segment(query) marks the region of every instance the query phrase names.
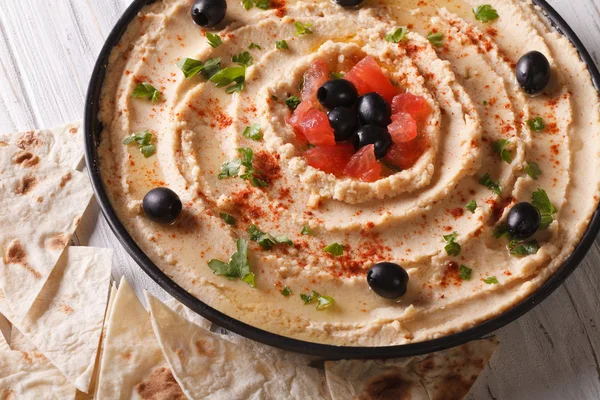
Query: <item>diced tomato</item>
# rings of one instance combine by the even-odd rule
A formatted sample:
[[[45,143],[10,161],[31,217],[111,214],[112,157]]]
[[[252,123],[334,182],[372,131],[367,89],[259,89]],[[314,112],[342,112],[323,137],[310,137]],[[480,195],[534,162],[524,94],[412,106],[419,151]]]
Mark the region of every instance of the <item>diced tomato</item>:
[[[326,112],[313,108],[311,108],[299,118],[298,125],[300,133],[308,140],[308,142],[316,146],[335,145],[335,139],[334,132],[330,125]]]
[[[395,114],[400,112],[404,112],[409,114],[416,120],[418,125],[421,126],[425,123],[431,111],[431,107],[423,97],[415,95],[409,92],[408,92],[395,96],[392,101],[392,113]]]
[[[304,101],[306,102],[301,102],[290,116],[286,117],[286,123],[293,127],[294,131],[296,135],[297,141],[296,145],[300,147],[307,144],[308,142],[302,131],[302,126],[301,128],[300,122],[306,118],[306,115],[310,109],[312,109],[314,104],[310,101]]]
[[[392,115],[392,123],[388,127],[388,131],[390,134],[394,143],[401,144],[413,140],[417,135],[417,123],[408,113],[400,112]]]
[[[402,169],[410,169],[418,160],[427,148],[427,142],[424,138],[419,136],[408,142],[398,144],[394,143],[390,148],[384,159],[387,162],[392,165]]]
[[[344,78],[352,82],[356,87],[360,95],[372,92],[376,92],[386,99],[390,103],[395,95],[399,94],[399,89],[393,85],[377,63],[371,56],[367,56],[355,65],[349,72],[345,74]]]
[[[313,167],[328,173],[331,173],[337,176],[342,175],[343,171],[355,152],[352,144],[348,143],[339,143],[332,146],[318,146],[307,150],[304,155],[308,164]]]
[[[376,159],[374,145],[367,145],[359,150],[357,153],[353,155],[344,171],[345,175],[367,182],[375,182],[380,178],[381,172],[381,164]]]
[[[317,100],[316,94],[318,90],[323,84],[329,80],[330,71],[327,65],[323,60],[317,59],[310,66],[304,74],[304,80],[301,92],[301,96],[303,101],[309,100],[313,101]]]

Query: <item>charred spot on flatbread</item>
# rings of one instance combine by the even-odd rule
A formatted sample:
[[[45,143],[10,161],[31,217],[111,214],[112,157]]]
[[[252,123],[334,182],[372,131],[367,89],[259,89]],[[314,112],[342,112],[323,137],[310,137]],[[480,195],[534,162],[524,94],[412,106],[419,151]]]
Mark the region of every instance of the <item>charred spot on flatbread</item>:
[[[43,140],[37,135],[36,135],[35,131],[29,131],[24,133],[17,139],[16,143],[17,147],[22,148],[20,149],[28,150],[32,148],[38,147],[43,144]]]
[[[449,373],[432,386],[437,394],[430,400],[458,400],[462,399],[466,396],[477,377],[468,377],[467,379],[459,374],[453,373]]]
[[[46,238],[44,241],[44,247],[47,249],[57,251],[64,249],[68,243],[69,239],[69,235],[62,233],[58,233]]]
[[[212,343],[209,342],[204,340],[199,340],[195,342],[195,347],[198,353],[202,355],[205,355],[209,357],[214,357],[216,353],[213,347]]]
[[[72,179],[72,175],[71,172],[67,172],[66,174],[62,176],[60,181],[59,186],[62,188],[64,188],[67,183]]]
[[[146,400],[187,400],[183,392],[173,376],[170,369],[165,367],[161,367],[156,369],[143,381],[138,384],[135,388],[141,399]]]
[[[23,195],[28,193],[37,183],[37,179],[34,176],[30,175],[26,175],[28,176],[24,176],[17,186],[15,190],[15,193],[19,195]]]
[[[74,134],[76,134],[78,132],[78,128],[76,127],[72,127],[69,129],[69,133]]]
[[[9,264],[20,265],[33,275],[37,279],[41,279],[41,274],[29,265],[28,260],[27,254],[24,248],[18,239],[14,239],[14,240],[10,242],[4,253],[4,263]]]
[[[378,377],[366,385],[364,390],[359,396],[359,400],[412,400],[411,390],[413,383],[407,381],[399,374],[390,373],[379,377]]]
[[[14,156],[13,161],[14,163],[22,166],[28,168],[32,167],[38,164],[40,160],[39,157],[27,151],[24,150],[19,152]]]

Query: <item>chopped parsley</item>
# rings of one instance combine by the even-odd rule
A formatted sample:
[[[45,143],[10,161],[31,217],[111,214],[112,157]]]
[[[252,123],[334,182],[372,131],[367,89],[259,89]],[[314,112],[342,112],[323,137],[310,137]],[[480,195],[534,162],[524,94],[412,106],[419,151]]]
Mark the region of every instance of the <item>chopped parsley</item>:
[[[309,225],[304,225],[300,233],[302,234],[300,235],[307,235],[312,236],[313,234],[313,233]]]
[[[541,220],[540,229],[546,229],[553,221],[553,217],[557,210],[552,204],[546,192],[542,189],[538,189],[532,193],[532,205],[537,208],[541,216]]]
[[[256,49],[262,50],[262,47],[260,45],[253,42],[252,41],[248,47],[249,50]]]
[[[141,132],[133,134],[127,137],[123,142],[124,145],[129,145],[135,142],[136,145],[145,158],[148,158],[156,153],[156,146],[152,142],[153,136],[149,129]]]
[[[403,27],[405,26],[399,28],[395,31],[391,33],[386,34],[384,37],[385,40],[392,43],[398,43],[404,39],[405,39],[406,35],[407,35],[408,31],[407,27]]]
[[[427,37],[427,38],[432,45],[436,47],[441,47],[443,44],[444,38],[444,34],[440,32],[430,32]]]
[[[314,24],[310,23],[303,24],[297,21],[295,22],[296,32],[296,36],[304,35],[309,34],[313,34],[312,30],[310,29],[313,25]]]
[[[330,74],[330,78],[333,79],[342,79],[344,77],[344,73],[342,72],[331,72]]]
[[[246,66],[236,66],[232,67],[229,67],[222,69],[210,77],[210,81],[216,84],[217,87],[227,87],[226,93],[238,92],[242,90],[244,86],[245,78]],[[233,83],[233,85],[229,85]]]
[[[524,170],[532,179],[537,180],[540,175],[542,175],[542,172],[538,164],[534,162],[530,162],[525,166]]]
[[[466,209],[472,213],[475,213],[476,208],[478,207],[476,202],[475,200],[471,200],[465,207]]]
[[[285,100],[286,105],[292,110],[295,110],[298,106],[300,104],[301,100],[298,96],[292,95]]]
[[[472,274],[472,269],[464,265],[460,265],[459,270],[459,277],[463,280],[471,280]]]
[[[180,68],[186,78],[188,79],[193,77],[203,70],[204,64],[202,61],[190,58],[185,58],[180,61],[177,65],[178,68]]]
[[[133,91],[132,97],[137,98],[145,98],[150,100],[153,102],[159,101],[161,96],[161,92],[152,85],[148,83],[145,82],[137,84]]]
[[[500,155],[501,159],[509,164],[512,163],[512,152],[506,147],[510,146],[510,141],[509,141],[505,139],[500,139],[495,142],[492,145],[493,150]]]
[[[489,277],[482,280],[487,284],[497,284],[499,283],[496,277],[494,276],[490,276],[492,277]]]
[[[499,18],[497,11],[490,5],[481,5],[474,8],[473,11],[477,20],[486,23],[495,20]]]
[[[234,217],[232,215],[222,212],[219,213],[220,216],[224,221],[226,223],[229,225],[234,226],[236,225],[236,221]]]
[[[329,253],[335,257],[340,256],[344,254],[344,246],[337,243],[333,243],[323,248],[323,251]]]
[[[536,254],[539,249],[539,245],[536,240],[532,240],[521,244],[517,246],[516,242],[509,243],[510,253],[512,255],[519,256],[523,257],[529,255]]]
[[[250,148],[238,148],[237,150],[241,157],[224,163],[221,167],[221,170],[218,176],[219,179],[223,179],[238,176],[245,180],[249,180],[252,185],[256,187],[265,187],[269,185],[263,180],[257,177],[258,173],[254,168],[252,164],[253,154],[253,150]],[[243,174],[239,175],[241,166],[244,166],[245,170]]]
[[[271,95],[271,99],[274,101],[278,101],[279,100],[277,96],[273,95]]]
[[[502,194],[502,190],[498,182],[493,180],[492,179],[489,174],[490,173],[486,173],[480,178],[479,183],[485,186],[489,189],[496,194],[500,196]]]
[[[262,131],[260,125],[256,124],[254,124],[250,126],[247,126],[244,130],[242,134],[245,137],[256,141],[260,141],[262,138]]]
[[[292,290],[287,285],[281,290],[281,294],[286,297],[291,296],[289,295],[293,294]]]
[[[250,271],[250,266],[248,262],[248,257],[247,253],[248,249],[248,242],[242,238],[236,240],[236,247],[237,251],[231,255],[229,262],[227,263],[220,260],[213,259],[208,262],[208,266],[213,270],[214,274],[226,277],[227,279],[234,280],[238,278],[247,283],[251,286],[255,288],[255,274]]]
[[[273,236],[270,234],[261,231],[256,225],[252,224],[248,229],[248,232],[250,236],[250,240],[258,243],[262,248],[266,250],[270,250],[274,245],[281,244],[285,244],[293,247],[294,243],[286,236]]]
[[[335,301],[332,297],[328,296],[321,295],[317,292],[313,290],[311,294],[300,294],[300,296],[303,301],[305,305],[317,301],[317,305],[316,309],[321,310],[325,309],[333,305]]]
[[[276,49],[289,49],[288,44],[286,40],[278,40],[280,41],[276,41]]]
[[[448,256],[458,256],[461,251],[461,245],[455,242],[457,235],[458,235],[456,231],[451,234],[447,235],[444,235],[443,238],[447,243],[445,247],[445,250]]]
[[[222,44],[222,40],[220,36],[218,34],[214,34],[210,32],[206,32],[206,37],[209,44],[212,48],[216,48],[220,45]]]
[[[242,0],[242,4],[245,9],[249,10],[255,6],[260,9],[263,10],[268,10],[270,7],[270,0]]]
[[[542,117],[538,116],[538,117],[528,120],[527,119],[527,124],[530,128],[531,130],[536,132],[544,130],[546,127]]]
[[[252,63],[252,58],[247,50],[237,55],[232,56],[232,61],[237,64],[242,66],[249,67]]]
[[[495,238],[499,239],[506,236],[509,236],[507,224],[501,224],[496,227],[493,233]]]

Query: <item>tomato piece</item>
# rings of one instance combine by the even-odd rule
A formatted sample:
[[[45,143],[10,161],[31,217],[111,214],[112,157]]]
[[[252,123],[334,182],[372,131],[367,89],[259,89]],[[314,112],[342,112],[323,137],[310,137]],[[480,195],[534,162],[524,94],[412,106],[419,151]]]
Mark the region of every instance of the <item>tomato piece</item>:
[[[354,148],[352,144],[348,143],[339,143],[332,146],[318,146],[307,150],[304,154],[306,160],[309,165],[325,172],[340,176],[343,172],[346,166],[354,154]]]
[[[385,161],[392,165],[404,170],[412,167],[418,160],[427,148],[427,143],[425,139],[419,136],[409,142],[399,143],[394,143],[389,149],[387,154],[384,158]]]
[[[375,150],[374,145],[370,144],[360,149],[357,153],[353,155],[345,169],[344,174],[357,179],[367,182],[375,182],[380,178],[381,172],[381,165],[377,160],[375,156]]]
[[[399,94],[399,89],[392,84],[389,79],[378,64],[371,56],[367,56],[357,63],[344,77],[355,85],[360,95],[361,95],[371,92],[375,92],[379,94],[383,97],[390,103],[395,95]]]
[[[330,71],[327,65],[323,60],[317,59],[310,66],[304,74],[304,80],[301,92],[301,97],[303,101],[309,100],[313,101],[317,101],[316,93],[323,84],[329,80]]]
[[[401,112],[408,113],[416,120],[418,125],[422,126],[426,121],[431,112],[431,108],[428,102],[423,97],[415,95],[409,92],[408,92],[395,96],[392,101],[392,113],[395,114]]]
[[[417,135],[417,124],[413,117],[407,113],[399,112],[391,116],[392,122],[388,127],[388,131],[390,134],[394,143],[400,144],[406,142],[413,140]]]
[[[300,132],[308,141],[310,143],[316,146],[335,145],[335,139],[334,132],[329,122],[327,114],[323,111],[313,108],[311,108],[299,118],[297,126],[298,125]]]
[[[306,101],[300,103],[291,115],[285,118],[287,124],[289,124],[293,129],[296,136],[297,141],[296,145],[302,146],[307,144],[308,142],[302,131],[302,128],[300,124],[300,121],[304,120],[309,110],[313,108],[314,104],[310,101]]]

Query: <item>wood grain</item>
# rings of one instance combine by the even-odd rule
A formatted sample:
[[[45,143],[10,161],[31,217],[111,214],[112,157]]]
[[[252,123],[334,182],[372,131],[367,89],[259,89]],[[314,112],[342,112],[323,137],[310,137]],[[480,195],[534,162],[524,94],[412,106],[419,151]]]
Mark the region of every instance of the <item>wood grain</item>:
[[[87,85],[97,54],[110,30],[128,4],[130,0],[0,0],[0,132],[12,132],[57,125],[82,118]],[[532,312],[497,332],[501,342],[500,348],[471,392],[469,399],[503,399],[561,400],[600,399],[600,243],[597,239],[586,259],[565,284]],[[93,204],[76,239],[82,244],[115,248],[113,276],[116,280],[125,275],[140,296],[145,289],[163,298],[169,297],[152,281],[148,278],[128,255],[113,235],[104,218],[99,215],[97,205]],[[590,52],[596,63],[600,64],[600,3],[596,0],[551,0],[550,2],[571,25]]]

